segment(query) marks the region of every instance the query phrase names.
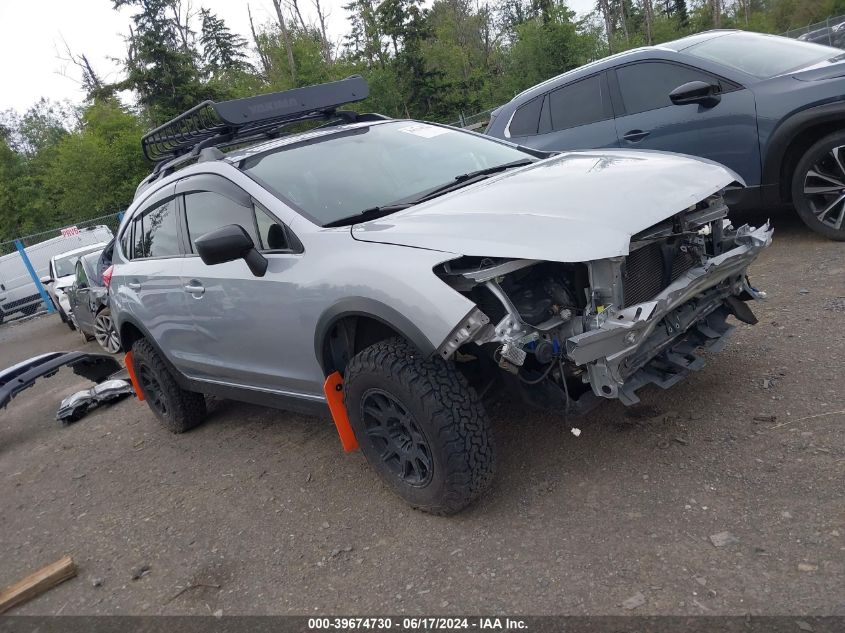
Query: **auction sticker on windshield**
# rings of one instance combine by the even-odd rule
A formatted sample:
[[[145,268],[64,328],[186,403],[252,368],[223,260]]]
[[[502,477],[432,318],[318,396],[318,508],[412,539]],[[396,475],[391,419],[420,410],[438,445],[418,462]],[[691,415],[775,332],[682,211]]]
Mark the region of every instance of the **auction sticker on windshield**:
[[[423,124],[414,124],[399,128],[399,131],[425,138],[431,138],[450,132],[449,129],[431,125]]]

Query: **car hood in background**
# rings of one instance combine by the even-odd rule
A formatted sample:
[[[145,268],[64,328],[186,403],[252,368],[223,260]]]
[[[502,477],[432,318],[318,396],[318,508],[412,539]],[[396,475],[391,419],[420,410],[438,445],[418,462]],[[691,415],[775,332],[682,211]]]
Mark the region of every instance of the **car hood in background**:
[[[831,79],[845,76],[845,52],[842,55],[813,65],[794,72],[790,73],[793,78],[803,81],[815,81]]]
[[[662,152],[619,150],[567,152],[520,169],[516,169],[380,219],[352,226],[352,235],[356,240],[409,246],[466,255],[576,262],[626,255],[633,235],[693,205],[733,183],[743,181],[734,172],[712,161]]]
[[[54,281],[53,286],[56,289],[64,289],[68,288],[73,285],[75,279],[75,275],[68,275],[59,278]]]

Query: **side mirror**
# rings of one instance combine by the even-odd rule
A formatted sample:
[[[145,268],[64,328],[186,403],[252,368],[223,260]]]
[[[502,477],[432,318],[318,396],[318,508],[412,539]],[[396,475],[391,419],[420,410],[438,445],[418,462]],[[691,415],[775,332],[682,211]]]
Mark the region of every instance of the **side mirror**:
[[[698,104],[708,108],[717,105],[721,99],[719,86],[701,81],[692,81],[675,88],[669,95],[671,102],[676,105]]]
[[[243,259],[246,263],[253,275],[260,277],[265,275],[268,265],[267,259],[256,249],[252,239],[241,225],[231,224],[220,228],[203,235],[195,240],[195,245],[197,252],[205,264],[212,265]]]
[[[53,282],[53,278],[49,276],[44,276],[40,278],[40,281],[42,285],[48,285]]]

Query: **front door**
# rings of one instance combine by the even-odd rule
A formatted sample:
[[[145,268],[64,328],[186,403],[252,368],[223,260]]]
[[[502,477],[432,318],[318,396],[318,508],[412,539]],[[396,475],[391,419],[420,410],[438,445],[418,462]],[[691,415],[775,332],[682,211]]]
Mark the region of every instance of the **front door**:
[[[736,172],[750,185],[760,184],[760,159],[757,130],[755,101],[751,91],[699,69],[667,61],[645,61],[617,67],[614,72],[618,83],[622,103],[614,106],[623,108],[614,119],[621,147],[633,149],[650,149],[676,152],[711,159],[728,167]],[[691,81],[704,81],[711,84],[719,84],[722,92],[719,103],[710,107],[695,104],[673,105],[668,95],[676,88]]]
[[[69,295],[69,301],[73,317],[79,330],[86,333],[91,334],[94,328],[93,323],[93,316],[89,305],[91,291],[88,277],[81,260],[77,260],[75,268],[75,279]]]
[[[314,389],[314,377],[304,372],[313,365],[301,359],[302,341],[302,326],[297,303],[297,287],[291,280],[291,271],[302,264],[302,254],[293,248],[290,230],[254,201],[246,192],[222,177],[205,175],[186,179],[176,186],[182,195],[187,241],[185,247],[190,254],[185,258],[182,271],[182,285],[193,319],[191,348],[195,351],[190,360],[189,375],[203,380],[282,395],[320,395]],[[194,239],[229,224],[239,224],[250,234],[256,246],[268,260],[268,269],[264,277],[255,277],[243,260],[208,266],[195,254]]]

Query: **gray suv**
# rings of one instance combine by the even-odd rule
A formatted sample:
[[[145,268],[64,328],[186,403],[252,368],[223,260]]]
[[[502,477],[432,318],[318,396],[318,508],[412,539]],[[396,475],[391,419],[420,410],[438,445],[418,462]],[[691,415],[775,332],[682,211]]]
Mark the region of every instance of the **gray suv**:
[[[628,51],[570,71],[529,89],[495,111],[487,133],[543,151],[607,147],[663,150],[691,154],[720,162],[739,174],[747,186],[743,189],[733,189],[727,199],[732,208],[772,207],[792,204],[804,222],[813,230],[835,240],[845,240],[845,51],[786,38],[739,31],[711,31],[655,46]]]
[[[109,274],[111,311],[138,393],[170,431],[183,433],[202,422],[207,394],[287,409],[332,415],[346,449],[360,448],[383,480],[414,507],[441,514],[457,512],[488,488],[494,472],[493,443],[481,396],[511,391],[531,405],[554,410],[565,419],[608,399],[637,403],[636,390],[649,383],[667,388],[701,365],[698,349],[719,349],[732,327],[727,318],[756,322],[745,300],[759,296],[746,277],[748,266],[771,241],[771,228],[730,227],[720,192],[739,179],[731,170],[702,159],[628,150],[576,152],[550,156],[456,128],[340,110],[336,106],[367,97],[367,85],[358,77],[339,82],[223,103],[206,102],[144,137],[144,151],[158,166],[141,186],[118,231]],[[310,131],[283,134],[290,126],[315,119],[321,124]]]

